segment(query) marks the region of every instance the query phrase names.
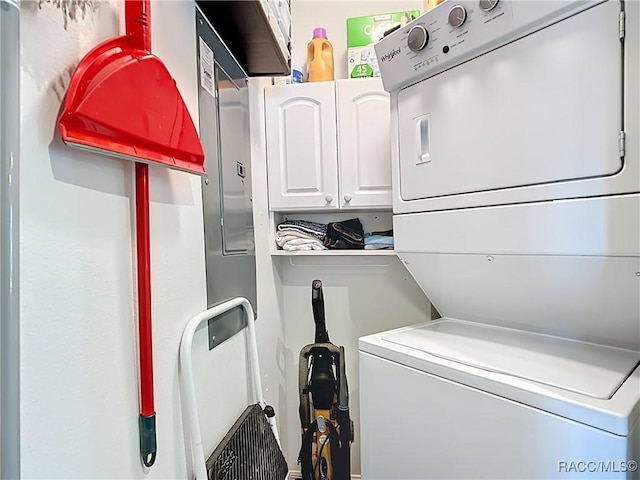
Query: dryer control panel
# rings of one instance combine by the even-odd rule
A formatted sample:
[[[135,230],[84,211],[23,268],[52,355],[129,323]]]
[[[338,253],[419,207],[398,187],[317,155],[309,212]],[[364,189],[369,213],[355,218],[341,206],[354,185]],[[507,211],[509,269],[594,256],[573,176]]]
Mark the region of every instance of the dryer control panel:
[[[429,77],[455,65],[482,54],[577,12],[593,6],[603,1],[563,0],[542,2],[534,0],[449,0],[379,41],[374,45],[385,90],[394,91]]]

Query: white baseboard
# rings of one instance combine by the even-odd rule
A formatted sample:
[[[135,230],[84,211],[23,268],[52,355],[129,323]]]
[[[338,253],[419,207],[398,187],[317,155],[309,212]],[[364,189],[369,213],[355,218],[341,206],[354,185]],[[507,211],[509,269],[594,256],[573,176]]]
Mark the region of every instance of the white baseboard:
[[[300,471],[289,471],[286,480],[299,480],[303,477],[302,476]],[[358,475],[351,475],[351,479],[354,480],[360,480],[362,476]]]

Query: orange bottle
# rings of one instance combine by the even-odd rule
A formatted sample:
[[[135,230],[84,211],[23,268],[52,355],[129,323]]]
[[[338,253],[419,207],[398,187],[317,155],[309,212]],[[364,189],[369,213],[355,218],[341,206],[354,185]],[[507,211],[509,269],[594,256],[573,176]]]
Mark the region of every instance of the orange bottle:
[[[314,29],[313,38],[308,44],[307,49],[307,58],[308,80],[309,82],[334,80],[334,65],[333,48],[331,44],[327,39],[326,32],[324,28],[319,27]]]

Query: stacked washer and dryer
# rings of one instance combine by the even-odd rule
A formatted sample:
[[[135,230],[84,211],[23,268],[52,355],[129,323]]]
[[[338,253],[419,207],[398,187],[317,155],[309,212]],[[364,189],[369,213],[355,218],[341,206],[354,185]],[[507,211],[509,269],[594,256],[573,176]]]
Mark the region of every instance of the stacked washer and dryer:
[[[363,479],[494,478],[638,478],[636,462],[640,462],[640,89],[640,2],[605,1],[449,0],[381,40],[376,46],[384,86],[391,94],[393,152],[394,230],[398,255],[442,316],[439,320],[360,338],[361,441]]]

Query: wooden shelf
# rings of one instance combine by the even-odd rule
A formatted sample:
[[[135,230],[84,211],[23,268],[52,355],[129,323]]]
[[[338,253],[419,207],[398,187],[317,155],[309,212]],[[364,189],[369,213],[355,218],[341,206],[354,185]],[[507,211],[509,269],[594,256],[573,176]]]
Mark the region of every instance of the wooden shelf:
[[[272,256],[307,256],[328,257],[351,256],[396,256],[395,250],[330,250],[308,251],[293,251],[277,250],[271,253]]]

